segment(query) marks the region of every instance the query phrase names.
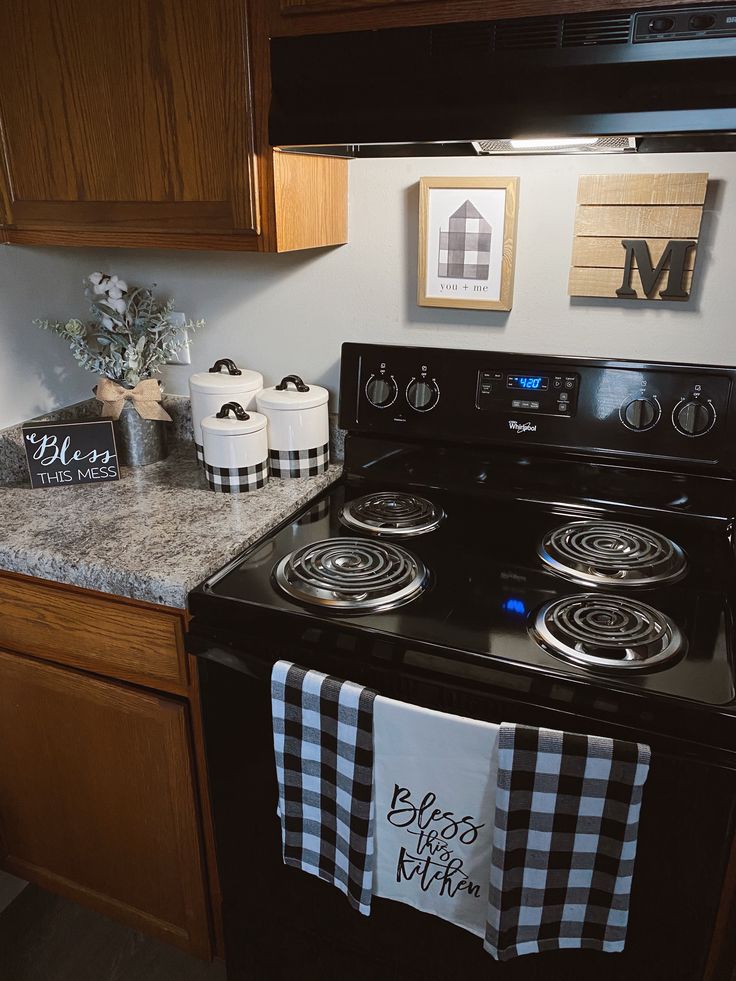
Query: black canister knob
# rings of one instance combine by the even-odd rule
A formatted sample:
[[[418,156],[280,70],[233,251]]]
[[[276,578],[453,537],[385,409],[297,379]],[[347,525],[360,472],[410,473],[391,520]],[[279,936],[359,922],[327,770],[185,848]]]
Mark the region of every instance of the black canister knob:
[[[239,403],[233,402],[228,402],[222,406],[220,410],[216,414],[216,418],[228,418],[231,412],[235,415],[238,420],[245,421],[250,419],[249,415]]]
[[[241,375],[242,371],[238,368],[233,360],[229,359],[218,359],[215,363],[209,370],[209,373],[219,373],[224,366],[230,375]]]
[[[303,393],[309,392],[310,390],[309,386],[305,384],[301,377],[295,374],[291,374],[282,378],[281,382],[275,386],[275,390],[279,391],[283,391],[287,389],[289,383],[293,384],[298,392]]]

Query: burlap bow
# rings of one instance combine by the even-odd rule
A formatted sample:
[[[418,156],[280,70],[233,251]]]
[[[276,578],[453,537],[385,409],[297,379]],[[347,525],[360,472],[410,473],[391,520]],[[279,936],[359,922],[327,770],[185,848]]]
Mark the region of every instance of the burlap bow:
[[[96,388],[96,398],[103,403],[102,416],[114,420],[119,419],[126,401],[130,401],[140,416],[145,419],[154,420],[171,421],[171,417],[160,403],[161,395],[159,384],[155,379],[147,379],[140,382],[133,389],[127,389],[123,386],[107,378],[102,378]]]

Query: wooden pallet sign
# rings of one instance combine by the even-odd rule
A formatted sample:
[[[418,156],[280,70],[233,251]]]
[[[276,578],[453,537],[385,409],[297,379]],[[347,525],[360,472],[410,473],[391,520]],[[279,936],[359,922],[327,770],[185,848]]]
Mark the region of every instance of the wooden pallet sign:
[[[585,175],[579,179],[575,233],[569,287],[569,296],[651,300],[688,300],[690,295],[708,179],[708,173]]]

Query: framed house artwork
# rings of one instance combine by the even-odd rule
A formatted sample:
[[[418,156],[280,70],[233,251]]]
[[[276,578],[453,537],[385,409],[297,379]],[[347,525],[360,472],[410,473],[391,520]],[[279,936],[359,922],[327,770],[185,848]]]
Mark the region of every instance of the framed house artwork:
[[[418,305],[427,306],[507,311],[512,309],[519,178],[426,178],[420,179],[418,287]]]

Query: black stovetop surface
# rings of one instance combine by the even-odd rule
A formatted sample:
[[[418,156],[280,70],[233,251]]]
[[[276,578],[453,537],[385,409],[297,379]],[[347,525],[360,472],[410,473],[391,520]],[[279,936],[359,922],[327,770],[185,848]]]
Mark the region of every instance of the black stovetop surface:
[[[360,476],[342,480],[190,596],[193,615],[237,634],[239,625],[246,636],[255,611],[264,612],[273,629],[298,622],[303,633],[312,625],[322,637],[364,635],[374,645],[401,644],[405,660],[436,665],[449,676],[467,674],[469,663],[495,664],[518,676],[529,672],[592,686],[598,690],[681,700],[706,706],[729,706],[735,699],[732,641],[734,598],[734,564],[727,519],[672,508],[660,509],[648,501],[632,506],[606,504],[598,497],[559,493],[556,500],[516,500],[507,494],[476,496],[408,485],[375,483]],[[685,551],[689,572],[680,582],[655,588],[608,587],[604,590],[637,599],[671,616],[688,640],[687,654],[675,664],[641,674],[592,672],[548,654],[529,636],[528,625],[536,610],[548,600],[587,590],[545,569],[536,549],[544,534],[570,520],[601,518],[638,524],[669,537]],[[443,507],[447,517],[436,531],[410,538],[390,539],[418,556],[430,570],[430,586],[416,601],[389,612],[347,616],[297,604],[274,588],[271,572],[279,559],[306,544],[339,536],[367,537],[339,523],[342,502],[374,490],[397,491],[411,489]],[[660,479],[653,482],[663,500],[676,498]],[[345,675],[350,676],[350,643],[345,644]]]

